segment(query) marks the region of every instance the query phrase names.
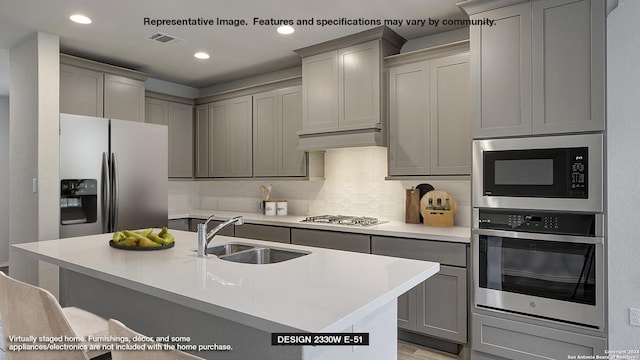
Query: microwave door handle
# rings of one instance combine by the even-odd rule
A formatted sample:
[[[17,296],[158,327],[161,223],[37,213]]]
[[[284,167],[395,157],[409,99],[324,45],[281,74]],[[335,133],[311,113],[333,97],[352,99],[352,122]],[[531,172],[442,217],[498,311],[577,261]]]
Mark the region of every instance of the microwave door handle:
[[[115,232],[118,226],[118,173],[117,158],[116,153],[111,153],[111,215],[111,231]]]
[[[110,232],[110,204],[111,200],[110,195],[110,179],[109,162],[107,153],[103,151],[102,160],[101,183],[101,209],[102,231],[104,233]]]

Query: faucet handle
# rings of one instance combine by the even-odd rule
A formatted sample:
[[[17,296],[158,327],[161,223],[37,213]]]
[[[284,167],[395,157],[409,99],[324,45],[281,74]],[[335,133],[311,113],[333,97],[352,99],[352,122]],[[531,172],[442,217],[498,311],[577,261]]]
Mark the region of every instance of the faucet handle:
[[[204,223],[205,229],[206,231],[209,222],[216,216],[213,214],[211,214]]]

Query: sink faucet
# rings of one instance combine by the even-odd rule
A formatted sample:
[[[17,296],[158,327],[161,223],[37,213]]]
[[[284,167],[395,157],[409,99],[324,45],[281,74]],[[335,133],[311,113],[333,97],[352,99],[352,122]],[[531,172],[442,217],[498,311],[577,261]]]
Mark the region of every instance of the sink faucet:
[[[207,256],[206,249],[209,243],[213,238],[216,234],[229,225],[234,224],[239,225],[243,225],[244,221],[242,216],[234,217],[220,224],[213,229],[207,234],[207,229],[208,223],[215,217],[212,215],[203,223],[197,225],[197,238],[198,244],[197,253],[197,257],[206,258]]]

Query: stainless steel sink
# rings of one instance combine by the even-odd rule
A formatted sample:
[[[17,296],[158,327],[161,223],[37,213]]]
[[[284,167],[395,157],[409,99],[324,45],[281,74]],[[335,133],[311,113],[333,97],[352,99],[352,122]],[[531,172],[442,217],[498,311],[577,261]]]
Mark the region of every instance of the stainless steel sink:
[[[244,244],[234,243],[224,244],[206,248],[207,254],[218,256],[218,257],[228,255],[239,252],[251,249],[254,249],[254,246]]]
[[[271,248],[254,248],[228,255],[218,257],[223,260],[241,263],[252,264],[268,264],[282,262],[310,254],[308,252],[304,252]]]

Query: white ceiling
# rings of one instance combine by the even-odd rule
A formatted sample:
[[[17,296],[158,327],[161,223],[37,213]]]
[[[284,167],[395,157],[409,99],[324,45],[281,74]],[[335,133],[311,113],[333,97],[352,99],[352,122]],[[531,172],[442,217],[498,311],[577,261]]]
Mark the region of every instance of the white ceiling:
[[[441,19],[466,18],[465,14],[454,4],[460,0],[274,0],[270,1],[260,0],[166,0],[161,2],[148,0],[112,0],[108,1],[66,0],[51,1],[33,0],[0,0],[0,48],[10,49],[25,37],[37,30],[59,35],[61,51],[72,54],[145,72],[153,77],[198,88],[298,65],[301,59],[292,50],[365,30],[375,26],[298,26],[294,34],[287,36],[276,34],[274,26],[253,26],[253,18],[272,19],[313,19],[360,18],[381,20],[392,19]],[[243,19],[250,24],[242,27],[199,26],[150,26],[143,23],[145,17],[156,19],[206,18]],[[450,26],[404,26],[389,26],[408,40],[436,33],[456,29]],[[178,37],[185,41],[170,45],[149,41],[147,37],[157,31]],[[67,20],[73,13],[81,13],[93,19],[92,25],[79,25]],[[208,61],[197,60],[192,55],[197,51],[208,51],[212,56]],[[3,71],[0,67],[0,81]]]

